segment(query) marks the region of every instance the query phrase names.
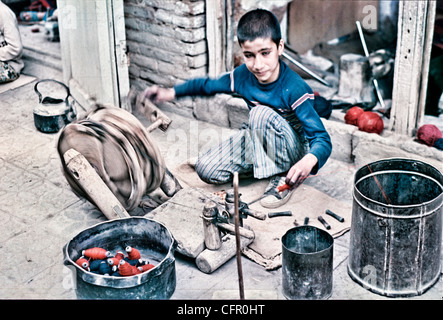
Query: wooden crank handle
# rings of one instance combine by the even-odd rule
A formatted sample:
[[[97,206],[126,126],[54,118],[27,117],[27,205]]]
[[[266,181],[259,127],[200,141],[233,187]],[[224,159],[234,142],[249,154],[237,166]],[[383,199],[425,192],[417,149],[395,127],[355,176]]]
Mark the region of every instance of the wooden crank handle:
[[[148,99],[142,93],[136,94],[135,90],[131,89],[128,95],[128,99],[131,104],[133,109],[145,116],[152,124],[147,128],[147,132],[151,132],[157,128],[159,128],[163,131],[167,130],[172,121],[169,117],[165,114],[153,103]]]
[[[129,214],[95,170],[84,156],[74,149],[71,148],[64,153],[64,160],[71,175],[81,186],[94,202],[101,212],[110,220],[129,217]]]

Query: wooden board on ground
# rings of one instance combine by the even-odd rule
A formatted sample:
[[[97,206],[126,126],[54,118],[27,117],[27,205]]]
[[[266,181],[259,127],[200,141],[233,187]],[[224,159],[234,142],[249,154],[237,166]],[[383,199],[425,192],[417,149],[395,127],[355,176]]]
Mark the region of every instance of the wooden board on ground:
[[[170,230],[178,244],[177,251],[184,255],[195,259],[205,248],[204,243],[204,239],[203,222],[201,217],[205,203],[209,199],[216,201],[220,200],[220,197],[207,192],[199,188],[184,188],[178,192],[169,200],[149,213],[146,217],[151,217],[155,220],[164,224]]]

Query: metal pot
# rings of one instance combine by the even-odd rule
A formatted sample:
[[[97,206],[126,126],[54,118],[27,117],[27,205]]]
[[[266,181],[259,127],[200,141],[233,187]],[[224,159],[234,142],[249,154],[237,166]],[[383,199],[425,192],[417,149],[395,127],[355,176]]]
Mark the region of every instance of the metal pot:
[[[34,87],[34,90],[37,94],[39,98],[39,104],[33,109],[34,119],[34,124],[39,131],[46,133],[54,133],[59,131],[63,127],[74,120],[76,116],[76,113],[69,101],[70,92],[68,87],[62,83],[58,81],[50,79],[45,79],[37,82]],[[49,97],[50,96],[44,97],[43,96],[38,89],[38,85],[43,82],[53,82],[63,87],[66,91],[66,96],[64,99]]]
[[[151,219],[140,217],[130,217],[103,222],[82,231],[68,242],[63,248],[64,264],[70,267],[76,279],[76,294],[79,299],[169,299],[175,290],[176,284],[175,262],[174,253],[177,243],[168,229],[162,224]],[[147,258],[156,265],[153,269],[136,275],[123,277],[95,274],[80,267],[74,262],[82,255],[82,250],[93,247],[101,247],[112,252],[123,250],[128,245],[138,249],[141,253],[142,258]]]
[[[350,277],[365,288],[378,294],[395,297],[420,295],[436,283],[440,275],[441,265],[442,220],[443,204],[443,176],[440,171],[426,163],[417,160],[396,158],[382,160],[365,165],[356,172],[355,176],[348,270]]]
[[[289,299],[301,299],[311,300],[326,299],[330,297],[332,293],[333,275],[333,237],[327,232],[316,227],[306,225],[296,227],[288,230],[282,238],[282,280],[283,294]]]

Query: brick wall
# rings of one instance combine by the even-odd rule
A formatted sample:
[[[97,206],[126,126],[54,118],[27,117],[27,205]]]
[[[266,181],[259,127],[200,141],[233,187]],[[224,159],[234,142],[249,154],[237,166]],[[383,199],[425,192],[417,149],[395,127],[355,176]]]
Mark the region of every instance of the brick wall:
[[[208,75],[208,64],[205,5],[206,0],[124,0],[126,36],[129,57],[130,61],[129,70],[130,84],[138,90],[143,90],[148,86],[155,84],[166,87],[170,87],[187,79]],[[248,110],[243,100],[226,95],[218,95],[214,97],[183,98],[170,102],[163,103],[158,105],[161,109],[172,112],[229,127],[239,127],[247,118]],[[256,6],[262,2],[269,5],[268,1],[261,0],[236,0],[235,10],[236,20],[250,7],[244,8],[240,5],[244,2]]]
[[[124,0],[127,45],[130,59],[129,72],[131,86],[143,91],[148,86],[155,84],[168,87],[187,79],[206,76],[208,72],[208,62],[206,34],[205,0]],[[189,117],[216,123],[223,126],[242,125],[229,118],[229,106],[226,101],[230,99],[221,95],[215,97],[199,98],[186,97],[170,102],[162,103],[158,105],[162,110],[169,111]]]
[[[207,52],[205,24],[205,0],[125,0],[125,19],[127,43],[130,60],[129,69],[131,84],[141,89],[148,85],[157,84],[164,86],[171,86],[180,81],[193,77],[207,75]]]

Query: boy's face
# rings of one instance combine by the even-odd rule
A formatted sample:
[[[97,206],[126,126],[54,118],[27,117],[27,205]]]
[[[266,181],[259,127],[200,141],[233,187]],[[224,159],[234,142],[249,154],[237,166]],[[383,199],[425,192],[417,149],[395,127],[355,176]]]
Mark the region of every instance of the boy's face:
[[[245,59],[245,64],[249,71],[253,73],[260,83],[270,83],[278,79],[279,73],[279,58],[283,52],[284,47],[283,40],[281,40],[278,46],[273,42],[271,38],[258,38],[252,41],[245,41],[241,46]]]

